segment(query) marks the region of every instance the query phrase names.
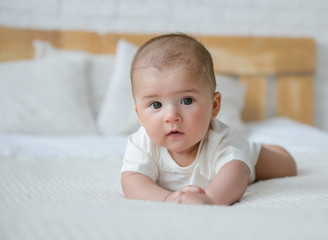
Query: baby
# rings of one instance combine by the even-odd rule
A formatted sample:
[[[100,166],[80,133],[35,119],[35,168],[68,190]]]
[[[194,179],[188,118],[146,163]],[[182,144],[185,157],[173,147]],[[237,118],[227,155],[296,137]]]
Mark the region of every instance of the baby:
[[[230,205],[240,200],[250,183],[257,180],[296,175],[296,166],[295,162],[289,153],[279,146],[257,144],[243,138],[240,134],[215,118],[220,112],[221,96],[220,92],[216,92],[216,83],[211,55],[201,43],[189,36],[182,34],[169,34],[153,38],[140,47],[136,54],[131,67],[131,80],[136,112],[142,127],[129,137],[123,162],[121,178],[122,187],[126,198],[183,203],[184,204],[207,204]]]

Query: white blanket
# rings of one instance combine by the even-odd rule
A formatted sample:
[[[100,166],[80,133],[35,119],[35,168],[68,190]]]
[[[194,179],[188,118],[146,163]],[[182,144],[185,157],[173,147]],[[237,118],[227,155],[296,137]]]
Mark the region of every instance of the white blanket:
[[[291,152],[297,161],[298,169],[298,176],[289,178],[274,179],[255,183],[249,186],[241,201],[229,207],[219,206],[193,206],[130,200],[124,199],[120,185],[120,168],[126,142],[126,136],[109,136],[105,137],[93,136],[65,136],[0,135],[0,240],[7,240],[69,240],[76,239],[80,240],[115,239],[253,239],[328,239],[328,153],[327,148],[328,134],[312,127],[298,124],[287,119],[275,119],[268,121],[248,124],[248,137],[260,142],[281,144]]]
[[[50,157],[44,158],[31,156],[27,157],[0,157],[0,240],[23,239],[29,240],[45,239],[189,239],[328,239],[327,223],[328,219],[328,154],[299,154],[295,156],[297,161],[299,172],[297,177],[286,178],[263,181],[250,185],[246,193],[240,202],[230,207],[214,206],[192,206],[142,201],[126,200],[122,198],[122,191],[120,187],[120,174],[121,158],[120,153],[101,158],[81,157]]]

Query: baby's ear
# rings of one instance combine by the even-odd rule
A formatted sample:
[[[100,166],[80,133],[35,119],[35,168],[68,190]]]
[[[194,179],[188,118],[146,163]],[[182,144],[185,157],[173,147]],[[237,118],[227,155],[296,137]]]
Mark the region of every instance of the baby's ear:
[[[221,93],[219,92],[215,92],[213,96],[212,109],[212,114],[211,119],[217,118],[216,117],[218,114],[220,110],[221,102]]]
[[[143,126],[142,122],[141,121],[138,113],[138,109],[136,105],[135,104],[134,108],[138,118],[138,120],[141,126]]]

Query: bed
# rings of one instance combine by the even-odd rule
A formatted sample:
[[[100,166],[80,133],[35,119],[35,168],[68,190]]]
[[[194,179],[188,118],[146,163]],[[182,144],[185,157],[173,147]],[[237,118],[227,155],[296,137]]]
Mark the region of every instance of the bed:
[[[210,51],[213,56],[218,86],[223,96],[222,110],[219,115],[220,119],[255,141],[281,145],[291,152],[297,162],[298,176],[257,182],[249,186],[241,201],[231,206],[200,206],[130,200],[124,199],[120,185],[120,169],[127,136],[139,127],[133,108],[129,84],[129,65],[137,46],[149,39],[151,35],[110,33],[101,35],[92,32],[31,30],[0,27],[0,239],[164,239],[328,239],[327,223],[328,219],[328,133],[313,126],[313,90],[316,53],[315,41],[310,38],[219,36],[196,36]]]

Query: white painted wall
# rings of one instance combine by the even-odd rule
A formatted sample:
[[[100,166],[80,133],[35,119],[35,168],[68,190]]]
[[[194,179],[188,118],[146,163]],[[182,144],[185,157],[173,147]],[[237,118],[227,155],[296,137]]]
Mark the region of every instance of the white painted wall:
[[[0,0],[0,25],[15,27],[47,29],[87,30],[101,33],[114,32],[161,33],[165,32],[180,31],[193,34],[251,35],[258,36],[303,36],[316,38],[318,48],[318,65],[315,88],[315,125],[328,131],[328,13],[328,0],[323,0]]]

